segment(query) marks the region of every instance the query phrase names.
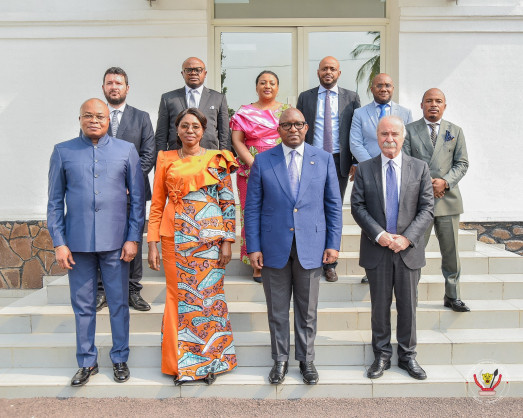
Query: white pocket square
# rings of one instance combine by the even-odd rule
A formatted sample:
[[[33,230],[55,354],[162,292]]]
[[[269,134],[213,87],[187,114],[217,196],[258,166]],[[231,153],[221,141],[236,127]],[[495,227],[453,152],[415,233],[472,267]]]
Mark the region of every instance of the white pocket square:
[[[216,108],[214,106],[209,106],[211,107],[208,109],[212,110]]]

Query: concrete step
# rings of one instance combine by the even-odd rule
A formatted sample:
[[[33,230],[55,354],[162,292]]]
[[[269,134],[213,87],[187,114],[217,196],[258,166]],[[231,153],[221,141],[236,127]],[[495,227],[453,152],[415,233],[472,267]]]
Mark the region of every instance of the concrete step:
[[[420,301],[417,310],[417,330],[439,330],[477,328],[481,329],[512,328],[520,328],[523,324],[523,299],[494,300],[490,301],[480,300],[467,300],[467,304],[471,309],[471,313],[457,313],[443,307],[442,299],[434,301]],[[0,309],[0,329],[2,333],[69,333],[75,331],[74,315],[70,305],[11,306]],[[318,308],[318,329],[322,331],[370,330],[371,305],[369,301],[359,302],[320,302]],[[237,332],[268,331],[267,314],[265,302],[229,302],[228,306],[233,330]],[[160,329],[164,304],[152,303],[150,312],[139,312],[131,309],[130,332],[147,332]],[[102,332],[110,332],[110,326],[108,309],[104,309],[97,314],[97,331]],[[391,319],[393,326],[396,322],[396,312],[393,302]],[[291,329],[293,320],[291,314]]]
[[[523,299],[523,274],[518,275],[461,275],[461,293],[464,300],[472,299],[483,300],[512,299]],[[320,289],[320,300],[327,302],[362,301],[370,301],[370,295],[368,284],[361,284],[361,275],[353,275],[351,276],[341,276],[337,282],[329,283],[322,279]],[[254,282],[250,276],[226,276],[225,283],[225,292],[228,302],[264,302],[265,298],[262,285]],[[422,275],[418,288],[419,301],[436,300],[444,295],[444,278],[440,275]],[[144,277],[141,282],[143,286],[141,294],[149,303],[165,303],[165,279],[161,277]],[[70,304],[70,296],[67,276],[62,276],[47,286],[47,300],[49,304]]]
[[[502,359],[504,364],[520,364],[523,350],[523,328],[502,328],[500,329],[471,329],[438,331],[432,330],[418,330],[417,359],[422,365],[479,363],[485,359]],[[37,368],[43,365],[47,367],[76,367],[75,346],[75,333],[47,333],[45,334],[3,334],[0,343],[0,368]],[[318,366],[360,366],[373,364],[374,356],[371,344],[371,331],[318,331],[315,343],[316,358],[314,363]],[[269,331],[257,332],[234,332],[234,339],[239,365],[252,367],[272,367]],[[160,333],[156,332],[130,334],[130,367],[157,367],[161,364]],[[104,367],[111,367],[109,355],[112,344],[111,333],[97,333],[96,344],[99,351],[99,366]],[[397,365],[397,356],[393,355],[392,364]],[[396,354],[396,340],[393,336],[392,342]],[[290,364],[295,367],[298,363],[291,359]],[[291,346],[294,346],[294,336],[291,334]]]
[[[460,251],[461,265],[461,273],[467,275],[490,274],[523,274],[523,257],[505,250],[477,242],[475,251]],[[364,269],[359,266],[359,252],[340,252],[339,255],[337,271],[339,275],[364,275]],[[231,262],[227,266],[227,275],[236,276],[248,276],[252,274],[252,270],[249,265],[244,264],[239,258],[239,253],[233,253]],[[441,274],[441,256],[439,252],[426,252],[426,266],[422,268],[422,274],[427,275],[432,275]],[[163,266],[158,272],[150,270],[147,266],[147,260],[144,254],[144,275],[149,276],[164,277]]]
[[[361,230],[358,225],[343,225],[342,238],[340,246],[340,250],[343,252],[355,252],[359,251]],[[475,231],[461,230],[459,232],[459,247],[460,251],[474,251],[476,247],[477,234]],[[439,244],[435,235],[434,231],[432,231],[430,240],[425,251],[434,252],[439,251]],[[238,228],[236,239],[236,241],[232,246],[233,252],[240,253],[241,242],[240,229]],[[147,245],[143,245],[143,255],[145,259],[147,256]],[[146,242],[146,234],[144,234],[144,242]]]
[[[216,382],[210,386],[200,383],[187,384],[176,387],[172,381],[172,377],[161,374],[159,367],[151,368],[131,367],[131,379],[124,384],[114,383],[111,368],[101,368],[99,373],[91,378],[87,385],[79,388],[70,388],[70,380],[77,368],[16,368],[0,369],[0,392],[4,398],[62,397],[78,397],[101,398],[115,397],[144,398],[202,397],[273,399],[322,398],[434,397],[466,397],[470,390],[476,390],[471,372],[474,364],[456,366],[450,365],[422,365],[429,376],[424,382],[413,379],[404,371],[393,365],[380,379],[372,380],[365,377],[366,368],[362,366],[318,366],[320,378],[318,385],[310,386],[303,384],[301,376],[297,367],[291,367],[283,384],[278,386],[270,385],[267,380],[269,367],[239,367],[229,373],[219,376]],[[510,369],[509,397],[523,397],[523,365],[514,365]]]

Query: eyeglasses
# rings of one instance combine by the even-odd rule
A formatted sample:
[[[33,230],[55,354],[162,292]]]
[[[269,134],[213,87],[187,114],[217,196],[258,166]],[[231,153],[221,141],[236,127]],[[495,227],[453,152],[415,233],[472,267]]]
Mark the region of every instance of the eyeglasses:
[[[184,68],[183,71],[185,74],[190,75],[191,73],[195,73],[199,75],[200,74],[204,71],[204,68],[200,67],[195,67],[197,68]]]
[[[288,131],[294,126],[297,130],[300,130],[304,128],[307,123],[303,121],[293,122],[295,123],[285,122],[279,124],[279,125],[283,130]]]
[[[81,117],[89,121],[96,120],[103,122],[108,118],[108,116],[100,115],[96,115],[88,113],[81,115]]]
[[[384,88],[389,89],[393,87],[393,85],[388,83],[386,84],[376,84],[376,86],[379,90],[380,89]]]
[[[197,131],[203,128],[202,127],[202,126],[198,124],[188,124],[184,123],[179,125],[179,128],[183,130],[189,130],[191,127],[193,131]]]

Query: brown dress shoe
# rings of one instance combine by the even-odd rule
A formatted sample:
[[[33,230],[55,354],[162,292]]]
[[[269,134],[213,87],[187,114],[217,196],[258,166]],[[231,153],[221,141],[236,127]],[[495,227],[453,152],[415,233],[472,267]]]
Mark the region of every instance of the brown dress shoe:
[[[330,282],[334,282],[338,281],[338,276],[335,269],[331,267],[325,270],[324,271],[326,281]]]

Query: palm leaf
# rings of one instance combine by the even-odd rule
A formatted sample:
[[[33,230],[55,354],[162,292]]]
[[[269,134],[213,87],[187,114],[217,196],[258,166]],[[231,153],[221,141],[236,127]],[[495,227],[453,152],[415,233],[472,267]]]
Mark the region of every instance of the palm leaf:
[[[372,44],[361,44],[356,46],[350,53],[351,57],[356,59],[362,57],[366,57],[370,55],[369,59],[361,66],[357,73],[356,78],[357,90],[361,83],[365,82],[365,78],[367,78],[367,92],[370,93],[373,78],[380,73],[380,39],[381,33],[378,31],[371,31],[367,33],[374,36]]]

